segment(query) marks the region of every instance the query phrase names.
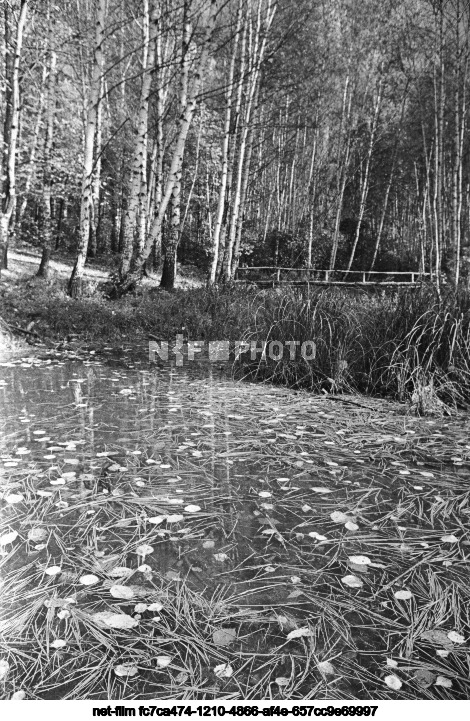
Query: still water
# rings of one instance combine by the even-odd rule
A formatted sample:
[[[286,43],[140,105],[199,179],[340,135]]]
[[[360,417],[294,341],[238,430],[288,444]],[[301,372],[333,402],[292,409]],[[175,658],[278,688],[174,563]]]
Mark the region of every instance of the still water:
[[[367,399],[337,401],[277,388],[231,381],[215,365],[153,368],[143,363],[105,364],[91,356],[83,360],[50,356],[1,364],[0,407],[1,552],[3,569],[2,654],[8,665],[5,699],[20,689],[30,698],[328,698],[335,672],[334,693],[339,698],[373,698],[383,687],[385,657],[395,652],[418,663],[436,662],[435,650],[410,631],[411,604],[424,608],[438,598],[443,584],[452,584],[456,595],[463,594],[467,572],[469,419],[416,419],[403,408]],[[412,684],[401,698],[462,697],[459,642],[451,646],[456,660],[452,667],[453,689]],[[447,631],[460,632],[466,611],[443,604]],[[108,625],[99,614],[114,612],[126,617],[128,627]],[[423,632],[435,629],[439,620],[433,614]],[[393,594],[402,591],[412,595],[397,603]],[[441,657],[434,677],[444,674]]]

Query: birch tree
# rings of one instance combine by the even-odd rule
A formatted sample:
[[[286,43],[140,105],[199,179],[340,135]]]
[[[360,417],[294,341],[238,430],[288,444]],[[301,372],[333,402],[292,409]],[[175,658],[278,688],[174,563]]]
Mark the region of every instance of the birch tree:
[[[0,269],[7,266],[7,259],[10,225],[16,203],[16,158],[19,127],[20,103],[19,75],[24,33],[29,5],[29,0],[20,0],[19,15],[15,33],[13,29],[13,14],[7,2],[4,7],[5,19],[5,73],[6,81],[5,100],[6,110],[4,118],[1,181],[2,189],[0,215]]]
[[[97,0],[95,24],[93,63],[88,102],[85,131],[82,182],[80,205],[80,219],[79,238],[76,261],[69,281],[68,288],[69,296],[78,297],[81,293],[82,280],[86,261],[90,233],[91,205],[93,198],[93,181],[95,136],[97,120],[97,112],[102,84],[102,78],[104,62],[104,39],[106,12],[106,0]]]

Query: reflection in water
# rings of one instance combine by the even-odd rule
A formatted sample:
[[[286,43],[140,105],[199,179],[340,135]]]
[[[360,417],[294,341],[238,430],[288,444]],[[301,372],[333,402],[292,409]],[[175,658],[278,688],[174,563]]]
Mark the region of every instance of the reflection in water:
[[[456,530],[468,498],[466,424],[445,424],[409,418],[368,400],[365,409],[291,391],[237,383],[212,376],[212,368],[129,369],[90,362],[27,363],[2,364],[0,470],[2,485],[2,538],[17,531],[17,537],[2,543],[4,590],[3,629],[18,677],[36,698],[135,697],[111,672],[118,660],[128,660],[130,642],[143,668],[149,669],[148,644],[162,637],[178,663],[155,681],[147,675],[140,683],[139,697],[177,697],[191,675],[187,698],[215,698],[220,691],[209,665],[222,654],[207,638],[210,629],[236,624],[241,645],[229,649],[241,668],[226,688],[247,698],[272,697],[271,676],[263,670],[266,657],[273,656],[277,676],[284,676],[286,634],[306,627],[309,643],[298,641],[292,664],[307,664],[291,687],[290,698],[305,698],[313,686],[327,695],[326,679],[315,671],[318,659],[344,654],[343,682],[337,686],[338,697],[370,697],[358,670],[358,653],[367,653],[360,666],[369,677],[383,661],[384,627],[391,648],[405,652],[417,640],[410,637],[407,606],[389,607],[394,578],[409,589],[415,580],[423,594],[423,573],[435,555],[459,595],[464,582],[461,547],[452,542],[442,546],[442,533]],[[103,647],[103,630],[93,632],[93,614],[111,609],[137,619],[124,647],[117,636]],[[23,660],[20,651],[24,644],[47,651],[46,671],[42,675]],[[60,652],[64,669],[50,681],[50,643],[65,636],[67,648]],[[95,652],[100,673],[70,685]],[[188,671],[192,645],[202,655]],[[367,559],[362,565],[349,559],[358,555]],[[160,617],[147,609],[163,605]],[[440,591],[436,580],[427,599]],[[96,577],[89,589],[82,577]],[[344,579],[353,577],[358,582],[350,588]]]

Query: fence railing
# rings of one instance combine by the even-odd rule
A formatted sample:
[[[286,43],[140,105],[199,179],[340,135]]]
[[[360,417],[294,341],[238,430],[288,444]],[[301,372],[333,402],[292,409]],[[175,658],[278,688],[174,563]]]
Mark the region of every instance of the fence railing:
[[[259,284],[312,284],[345,285],[357,284],[364,285],[416,285],[430,278],[430,273],[415,271],[381,271],[359,270],[342,270],[294,268],[266,266],[252,266],[250,267],[238,267],[235,278],[235,282],[251,282]]]

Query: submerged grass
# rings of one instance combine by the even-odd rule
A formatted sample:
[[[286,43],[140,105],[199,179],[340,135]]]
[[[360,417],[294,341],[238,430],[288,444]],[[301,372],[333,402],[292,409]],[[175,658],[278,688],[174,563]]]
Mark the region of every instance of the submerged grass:
[[[356,406],[300,392],[208,380],[103,367],[92,361],[84,365],[9,369],[1,473],[2,485],[0,538],[15,530],[19,536],[1,544],[2,604],[0,634],[0,659],[9,666],[1,692],[5,699],[22,690],[27,698],[240,700],[263,699],[467,699],[470,692],[468,660],[469,597],[468,472],[470,453],[464,420],[425,421],[376,400]],[[126,615],[133,628],[105,626],[96,614],[106,611]],[[15,394],[22,399],[21,415],[13,411]],[[98,578],[91,586],[80,580],[88,573]],[[386,684],[390,675],[399,679],[394,688]],[[69,387],[82,387],[80,396]]]

